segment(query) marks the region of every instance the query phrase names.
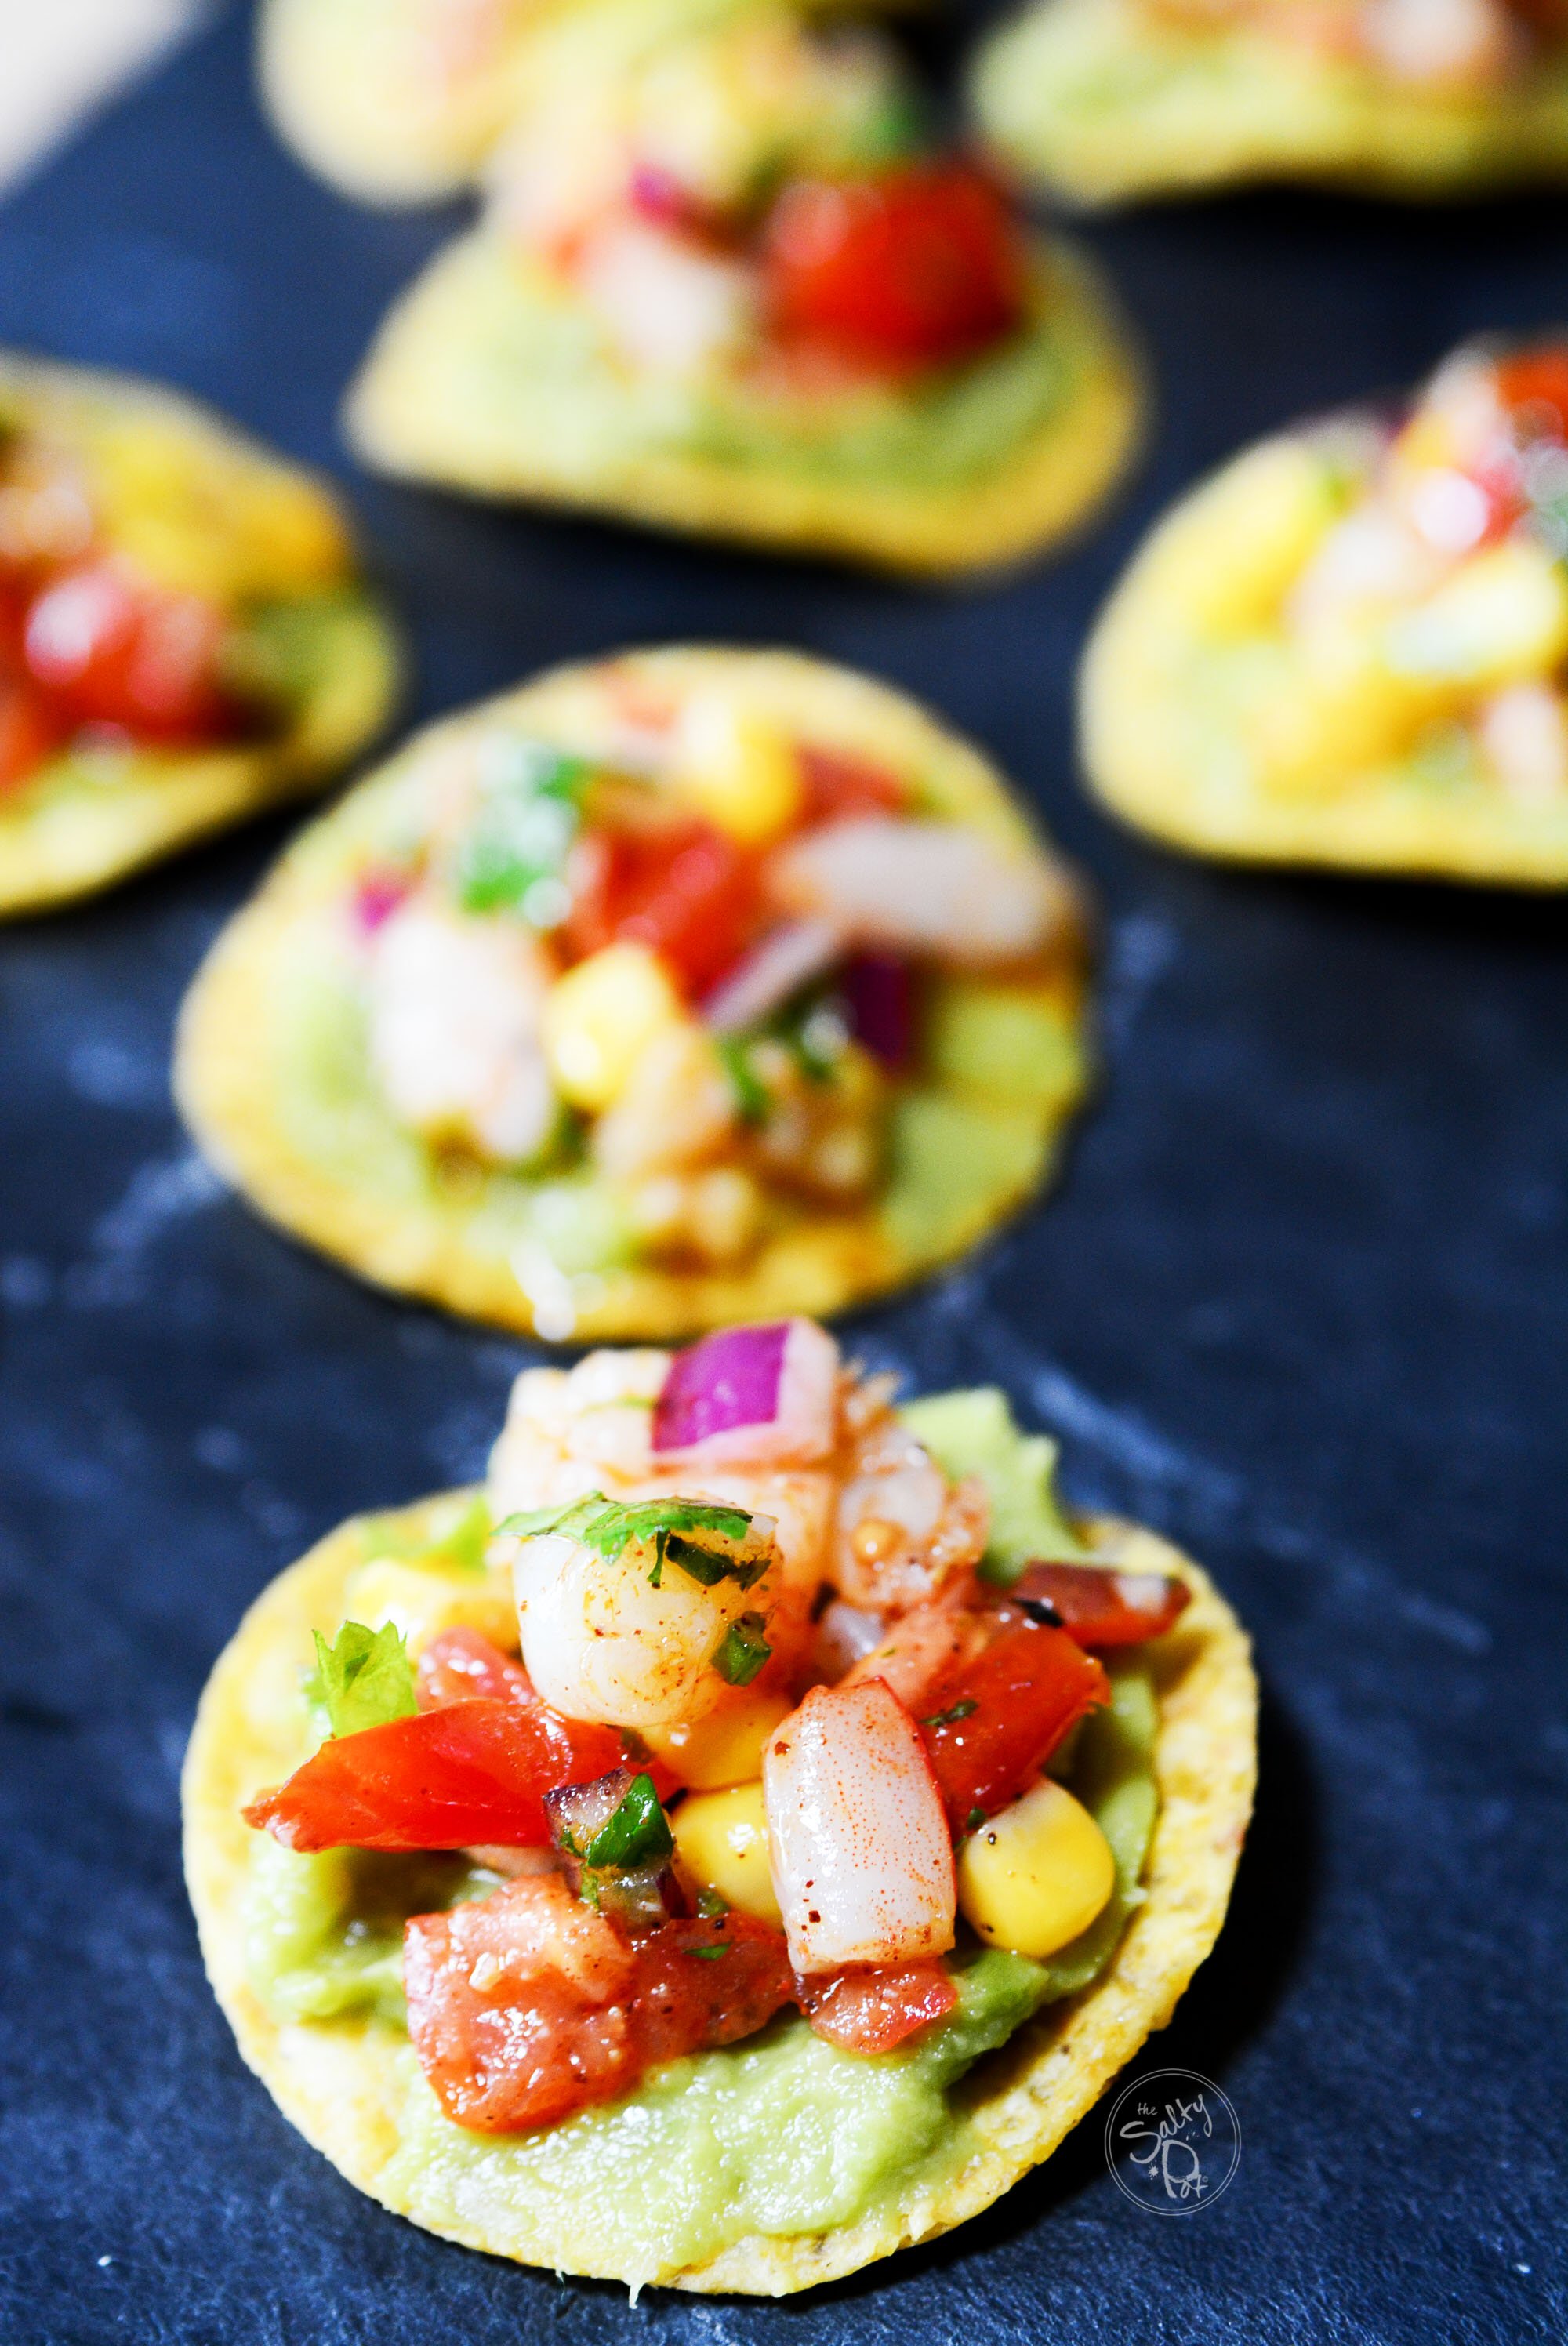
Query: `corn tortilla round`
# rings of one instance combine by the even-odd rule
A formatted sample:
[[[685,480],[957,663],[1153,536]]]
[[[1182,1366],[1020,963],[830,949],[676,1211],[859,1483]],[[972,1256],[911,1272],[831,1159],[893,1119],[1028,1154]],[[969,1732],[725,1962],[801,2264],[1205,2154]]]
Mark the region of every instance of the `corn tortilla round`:
[[[265,807],[314,792],[382,730],[397,694],[402,659],[390,617],[370,594],[351,584],[320,611],[312,676],[287,733],[257,744],[188,750],[148,747],[60,758],[0,801],[0,917],[41,910],[95,892],[174,851]],[[143,421],[164,437],[184,440],[209,472],[251,496],[264,494],[268,479],[303,474],[196,402],[137,379],[59,366],[0,352],[0,404],[70,444],[112,431],[122,435]]]
[[[1144,1878],[1145,1892],[1105,1973],[1077,1996],[1048,2007],[965,2078],[966,2155],[932,2182],[929,2176],[869,2218],[814,2235],[743,2237],[699,2265],[652,2272],[632,2268],[600,2229],[586,2237],[565,2205],[546,2229],[531,2220],[457,2225],[421,2209],[421,2176],[398,2157],[406,2096],[396,2033],[374,2019],[281,2024],[270,2015],[247,1980],[240,1908],[253,1834],[239,1816],[241,1803],[288,1774],[305,1755],[297,1671],[313,1628],[330,1635],[341,1618],[346,1582],[365,1554],[360,1520],[342,1525],[264,1590],[215,1667],[201,1700],[184,1769],[185,1866],[208,1974],[245,2058],[290,2121],[354,2185],[397,2213],[478,2249],[561,2271],[710,2292],[783,2295],[843,2276],[978,2215],[1055,2148],[1151,2032],[1164,2026],[1220,1931],[1252,1805],[1256,1774],[1256,1686],[1247,1636],[1204,1572],[1156,1535],[1104,1517],[1079,1526],[1091,1546],[1115,1545],[1132,1568],[1179,1573],[1193,1593],[1177,1629],[1154,1650],[1160,1713],[1154,1762],[1161,1805]],[[379,1521],[414,1542],[446,1495]]]
[[[427,1157],[388,1122],[351,1135],[338,1163],[314,1151],[294,1107],[290,981],[331,912],[402,770],[443,740],[500,716],[545,726],[579,705],[600,664],[554,670],[515,693],[434,727],[301,835],[253,901],[221,934],[187,998],[177,1036],[175,1089],[186,1119],[211,1161],[269,1217],[372,1281],[510,1328],[580,1341],[670,1340],[718,1326],[800,1312],[825,1317],[967,1252],[1020,1206],[1051,1171],[1061,1134],[1086,1084],[1077,932],[1030,995],[1055,1052],[1033,1092],[982,1091],[958,1073],[906,1091],[911,1117],[935,1119],[965,1158],[964,1187],[948,1201],[901,1203],[896,1158],[892,1185],[863,1211],[801,1209],[733,1270],[633,1263],[607,1270],[577,1300],[570,1329],[541,1329],[514,1264],[530,1187],[524,1177],[472,1189],[442,1183]],[[616,666],[676,687],[722,678],[800,736],[917,772],[947,812],[1020,847],[1035,837],[993,767],[908,698],[860,676],[796,654],[678,648],[628,655]]]
[[[1492,91],[1441,90],[1400,83],[1356,61],[1317,56],[1263,29],[1198,30],[1152,25],[1129,0],[1043,0],[998,30],[982,47],[972,72],[972,94],[983,133],[996,155],[1017,171],[1085,206],[1170,196],[1247,181],[1315,180],[1404,199],[1436,199],[1568,177],[1568,55],[1556,56]]]

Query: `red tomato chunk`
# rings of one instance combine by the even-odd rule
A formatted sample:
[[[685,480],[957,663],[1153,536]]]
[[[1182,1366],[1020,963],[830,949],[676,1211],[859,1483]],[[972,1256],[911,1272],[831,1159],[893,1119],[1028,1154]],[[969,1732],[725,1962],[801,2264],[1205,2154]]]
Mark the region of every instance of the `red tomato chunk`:
[[[1025,266],[1021,240],[999,193],[978,172],[959,164],[917,164],[855,181],[801,180],[785,189],[768,226],[766,257],[770,311],[780,335],[829,345],[850,358],[894,371],[957,362],[1015,329],[1024,307]]]
[[[1128,1574],[1103,1568],[1041,1562],[1027,1567],[1010,1593],[1013,1599],[1048,1605],[1070,1637],[1087,1648],[1105,1649],[1128,1646],[1167,1633],[1190,1601],[1190,1589],[1178,1578],[1156,1574]]]
[[[951,1976],[939,1962],[881,1967],[850,1966],[830,1974],[796,1981],[797,1999],[816,2034],[850,2052],[868,2055],[889,2052],[952,2011],[958,1998]]]
[[[243,1812],[249,1824],[269,1831],[286,1846],[306,1852],[347,1845],[383,1851],[441,1850],[482,1845],[545,1847],[550,1839],[542,1797],[546,1791],[599,1776],[622,1763],[622,1739],[616,1729],[565,1719],[540,1703],[529,1708],[510,1700],[470,1698],[328,1741],[282,1786],[256,1799]]]
[[[187,745],[220,739],[235,730],[237,713],[218,680],[218,659],[227,623],[220,610],[199,597],[158,591],[132,581],[110,561],[98,559],[63,572],[44,587],[28,608],[24,643],[26,669],[75,720],[119,728],[136,737]]]
[[[473,2131],[510,2133],[555,2124],[577,2109],[629,2092],[650,2066],[750,2035],[790,1999],[793,1991],[781,1934],[741,1913],[667,1923],[631,1942],[552,1875],[522,1880],[451,1912],[414,1917],[405,1925],[404,1968],[411,2038],[447,2117]]]
[[[761,899],[756,861],[706,822],[695,821],[647,832],[592,831],[580,844],[581,870],[566,933],[571,953],[584,957],[614,942],[639,943],[660,955],[689,994],[697,994],[739,958],[760,923]]]
[[[1064,1630],[1003,1616],[1003,1625],[983,1651],[938,1679],[922,1699],[921,1732],[953,1831],[964,1831],[976,1810],[989,1816],[1023,1792],[1074,1724],[1109,1696],[1105,1668]]]

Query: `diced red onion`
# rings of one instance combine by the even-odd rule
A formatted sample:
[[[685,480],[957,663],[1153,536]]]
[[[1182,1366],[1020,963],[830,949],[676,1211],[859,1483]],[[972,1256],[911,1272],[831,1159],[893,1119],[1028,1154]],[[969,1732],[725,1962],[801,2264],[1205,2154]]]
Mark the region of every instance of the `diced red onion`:
[[[412,881],[404,874],[372,871],[361,876],[355,892],[352,909],[355,923],[361,934],[367,937],[373,935],[400,907],[411,891]]]
[[[844,970],[841,985],[849,1013],[850,1031],[856,1041],[890,1070],[907,1067],[912,1053],[914,1028],[913,982],[908,963],[891,954],[867,952],[853,956]]]
[[[723,1331],[676,1354],[652,1415],[652,1449],[662,1461],[714,1466],[728,1461],[802,1463],[824,1456],[832,1448],[836,1431],[839,1356],[835,1341],[810,1320],[796,1320]]]
[[[813,978],[822,974],[840,956],[843,948],[840,933],[827,923],[807,920],[775,927],[722,980],[704,1002],[701,1014],[710,1031],[720,1034],[738,1033],[761,1023]]]

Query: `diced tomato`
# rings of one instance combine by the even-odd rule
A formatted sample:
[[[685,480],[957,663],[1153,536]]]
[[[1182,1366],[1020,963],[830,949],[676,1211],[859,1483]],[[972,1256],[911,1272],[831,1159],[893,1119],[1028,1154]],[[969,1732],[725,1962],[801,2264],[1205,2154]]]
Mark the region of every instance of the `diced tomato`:
[[[475,1698],[491,1698],[535,1708],[545,1721],[566,1727],[575,1735],[594,1732],[577,1723],[563,1721],[539,1697],[522,1663],[507,1656],[475,1629],[461,1627],[438,1634],[421,1653],[416,1671],[416,1699],[422,1711]],[[681,1780],[661,1759],[622,1732],[615,1765],[628,1764],[650,1776],[661,1802],[680,1787]],[[568,1781],[592,1780],[573,1776]]]
[[[1190,1601],[1190,1590],[1181,1579],[1158,1574],[1132,1574],[1060,1563],[1040,1563],[1030,1566],[1010,1591],[1011,1599],[1049,1606],[1063,1628],[1081,1646],[1101,1649],[1129,1646],[1166,1633]]]
[[[23,785],[69,738],[72,729],[60,711],[27,680],[0,673],[0,796]]]
[[[850,2052],[870,2055],[889,2051],[950,2012],[958,1999],[951,1976],[940,1963],[916,1963],[887,1967],[851,1966],[828,1975],[796,1980],[796,1997],[816,2034]]]
[[[615,1729],[565,1719],[543,1705],[470,1698],[327,1741],[284,1785],[260,1796],[243,1810],[247,1822],[270,1831],[286,1846],[306,1852],[346,1845],[387,1851],[436,1850],[493,1844],[544,1848],[550,1841],[543,1794],[569,1783],[591,1780],[621,1763],[622,1739]]]
[[[1017,325],[1024,311],[1025,265],[1023,241],[997,189],[976,171],[962,164],[918,164],[855,180],[800,180],[785,188],[766,227],[765,261],[770,315],[779,335],[826,344],[851,358],[894,371],[957,361],[993,342]]]
[[[922,1698],[921,1732],[953,1831],[962,1831],[976,1810],[988,1816],[1020,1794],[1077,1720],[1108,1698],[1108,1685],[1103,1667],[1064,1630],[1025,1620],[1005,1622],[983,1651],[936,1682]]]
[[[100,558],[65,571],[46,584],[28,607],[24,654],[29,673],[76,720],[120,727],[136,737],[178,743],[196,743],[220,739],[235,731],[239,716],[218,682],[217,659],[227,622],[219,608],[194,596],[166,593],[137,585],[111,562]]]
[[[899,778],[883,766],[851,753],[803,742],[796,753],[804,792],[799,827],[808,829],[850,817],[900,811],[907,794]]]
[[[1556,345],[1528,350],[1500,362],[1497,368],[1498,393],[1502,402],[1512,415],[1550,437],[1568,443],[1568,346]]]
[[[466,1699],[489,1698],[544,1708],[524,1668],[478,1631],[464,1626],[440,1632],[426,1645],[419,1658],[416,1671],[416,1699],[423,1711]]]
[[[474,2131],[512,2132],[554,2124],[578,2108],[629,2091],[648,2066],[749,2035],[790,1999],[793,1991],[781,1934],[743,1913],[667,1923],[634,1942],[570,1893],[560,1876],[524,1879],[446,1913],[413,1917],[405,1926],[404,1971],[411,2039],[447,2117]]]
[[[636,942],[658,954],[687,992],[697,995],[738,958],[760,925],[762,901],[758,861],[706,822],[694,821],[649,831],[592,830],[581,843],[574,875],[574,902],[565,933],[571,954],[582,957],[615,942]]]

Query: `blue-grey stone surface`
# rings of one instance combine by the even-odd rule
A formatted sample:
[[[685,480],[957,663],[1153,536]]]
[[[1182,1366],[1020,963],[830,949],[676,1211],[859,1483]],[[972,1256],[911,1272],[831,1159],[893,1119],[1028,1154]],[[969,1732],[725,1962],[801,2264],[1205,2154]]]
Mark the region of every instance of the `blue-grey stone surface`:
[[[1561,902],[1205,870],[1133,843],[1077,794],[1068,725],[1072,672],[1092,612],[1150,516],[1208,464],[1290,413],[1413,378],[1466,331],[1559,321],[1568,283],[1568,206],[1544,197],[1448,213],[1252,195],[1094,226],[1156,356],[1161,408],[1150,461],[1117,513],[1073,556],[1009,585],[948,596],[390,488],[352,476],[335,434],[337,398],[380,313],[453,219],[356,211],[306,178],[270,138],[249,96],[245,19],[229,15],[0,209],[0,339],[169,377],[343,477],[418,643],[417,714],[444,709],[558,658],[668,636],[800,643],[924,692],[1005,762],[1103,892],[1103,1084],[1054,1198],[968,1269],[853,1325],[853,1341],[923,1387],[999,1378],[1025,1417],[1061,1434],[1071,1496],[1138,1512],[1207,1560],[1255,1628],[1267,1693],[1261,1803],[1225,1937],[1145,2066],[1186,2065],[1220,2081],[1240,2114],[1242,2164],[1224,2200],[1186,2222],[1157,2222],[1113,2187],[1093,2117],[1046,2168],[950,2240],[783,2306],[626,2294],[511,2268],[433,2239],[362,2200],[296,2137],[244,2069],[205,1984],[179,1875],[176,1772],[202,1678],[249,1597],[333,1521],[476,1472],[524,1348],[370,1294],[264,1228],[199,1165],[166,1097],[170,1019],[200,954],[286,836],[274,821],[186,857],[88,908],[0,933],[0,1795],[7,1892],[0,1959],[0,2334],[14,2346],[398,2346],[536,2340],[1105,2346],[1561,2341],[1566,2334],[1563,1985],[1568,1867],[1563,1361],[1568,1334],[1568,941]]]

